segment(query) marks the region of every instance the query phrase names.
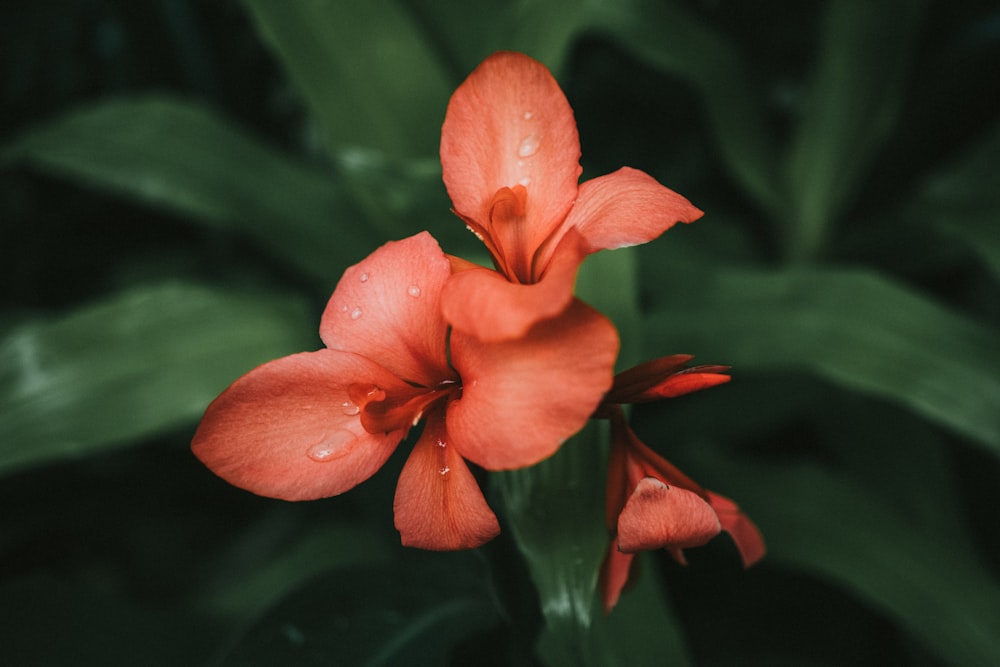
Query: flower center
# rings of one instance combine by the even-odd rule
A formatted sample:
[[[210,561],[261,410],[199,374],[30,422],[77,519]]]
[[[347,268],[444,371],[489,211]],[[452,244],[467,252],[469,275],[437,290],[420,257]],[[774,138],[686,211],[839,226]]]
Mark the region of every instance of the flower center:
[[[494,195],[490,203],[489,218],[489,234],[493,241],[491,251],[500,271],[511,281],[527,284],[534,282],[532,271],[532,258],[534,251],[526,222],[527,190],[523,185],[516,185],[512,188],[508,187],[500,188]]]
[[[406,431],[417,424],[425,413],[435,405],[441,404],[453,397],[461,394],[461,384],[459,380],[447,379],[440,382],[435,387],[413,386],[388,392],[375,385],[357,383],[349,386],[348,391],[351,401],[360,408],[362,426],[370,433],[387,433],[398,430]]]

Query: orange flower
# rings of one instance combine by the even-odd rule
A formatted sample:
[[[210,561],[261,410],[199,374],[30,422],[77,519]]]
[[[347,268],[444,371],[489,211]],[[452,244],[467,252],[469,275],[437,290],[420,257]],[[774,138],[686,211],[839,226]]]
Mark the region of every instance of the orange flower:
[[[451,332],[440,314],[441,291],[451,275],[451,262],[428,233],[422,233],[399,242],[388,243],[343,274],[323,314],[319,330],[326,349],[292,355],[262,365],[236,381],[209,406],[192,442],[194,454],[218,475],[237,486],[261,495],[290,500],[307,500],[342,494],[376,473],[410,429],[422,420],[426,423],[401,473],[394,501],[395,523],[405,545],[437,550],[471,548],[484,543],[499,533],[499,526],[465,460],[491,470],[525,467],[547,457],[583,426],[611,384],[618,343],[616,330],[607,319],[578,301],[556,318],[531,328],[520,339],[490,344],[459,332]]]
[[[486,59],[459,87],[450,100],[442,130],[441,153],[443,179],[456,213],[487,246],[497,270],[473,269],[454,276],[444,291],[443,306],[446,320],[456,328],[485,340],[515,339],[539,321],[553,317],[569,307],[577,268],[586,256],[595,251],[645,243],[679,222],[692,222],[703,214],[683,197],[664,187],[644,172],[628,168],[578,184],[581,172],[579,139],[572,110],[553,76],[542,64],[520,53],[499,52]]]
[[[600,574],[600,589],[605,611],[610,611],[618,601],[621,592],[633,573],[634,556],[637,551],[665,548],[679,563],[685,564],[683,549],[703,545],[723,530],[731,534],[746,568],[762,558],[765,552],[763,538],[754,523],[728,498],[704,489],[642,442],[629,427],[620,404],[641,402],[677,396],[727,382],[726,367],[718,366],[685,367],[690,355],[675,355],[650,361],[619,374],[597,415],[610,420],[612,437],[609,464],[606,503],[606,517],[611,539]]]

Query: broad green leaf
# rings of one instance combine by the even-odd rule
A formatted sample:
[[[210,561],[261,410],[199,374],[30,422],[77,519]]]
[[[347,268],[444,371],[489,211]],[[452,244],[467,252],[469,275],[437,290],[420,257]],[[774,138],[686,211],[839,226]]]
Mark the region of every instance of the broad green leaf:
[[[6,331],[0,345],[0,474],[52,461],[97,453],[196,419],[210,401],[231,382],[257,365],[276,357],[320,346],[303,303],[285,294],[242,293],[181,284],[140,287],[55,319],[27,322]]]
[[[997,186],[996,167],[1000,158],[1000,126],[996,126],[973,151],[930,177],[923,192],[904,210],[908,218],[921,220],[944,234],[960,239],[971,251],[979,255],[996,278],[1000,279],[1000,190]]]
[[[244,234],[297,269],[332,287],[343,268],[363,258],[374,246],[379,236],[364,226],[357,212],[342,196],[331,175],[301,165],[237,129],[232,122],[200,106],[176,99],[156,97],[112,100],[66,113],[16,138],[0,155],[4,162],[22,162],[47,171],[121,193],[143,202],[171,209],[210,227]]]
[[[866,271],[807,270],[769,273],[744,270],[717,270],[707,274],[685,276],[691,288],[673,293],[668,301],[657,305],[647,320],[647,342],[656,350],[669,340],[673,349],[746,371],[767,372],[793,369],[814,373],[851,389],[891,400],[1000,454],[1000,334],[887,279]]]
[[[284,64],[322,130],[332,152],[351,147],[375,149],[395,157],[420,157],[437,155],[440,127],[452,87],[424,34],[405,9],[396,0],[303,0],[296,2],[273,2],[269,0],[244,0],[254,22]]]
[[[819,58],[811,83],[809,98],[793,139],[785,166],[790,206],[782,217],[787,221],[790,257],[798,259],[808,258],[819,250],[830,225],[841,213],[865,178],[871,162],[894,128],[904,100],[903,94],[926,4],[923,0],[897,0],[875,3],[864,0],[845,0],[828,4],[821,36]]]
[[[656,0],[633,0],[629,2],[605,3],[595,6],[588,28],[609,34],[626,50],[662,71],[682,79],[700,93],[708,122],[715,134],[717,147],[730,174],[757,202],[763,210],[775,212],[781,207],[775,180],[776,151],[769,139],[771,135],[764,118],[762,97],[746,67],[745,59],[729,42],[682,7],[681,3]]]
[[[618,329],[621,343],[617,369],[622,370],[640,363],[641,344],[641,325],[638,298],[638,270],[635,248],[623,248],[617,250],[591,254],[581,267],[577,277],[576,294],[587,303],[610,318]]]
[[[448,554],[411,551],[390,565],[343,568],[309,581],[250,625],[221,661],[222,665],[347,665],[363,667],[447,665],[458,644],[474,634],[488,629],[499,622],[496,610],[482,585],[474,578],[475,562],[467,553]]]
[[[492,474],[490,479],[500,495],[512,535],[526,561],[539,596],[545,627],[540,640],[539,650],[548,665],[607,665],[609,659],[602,641],[595,595],[599,568],[608,540],[604,516],[604,496],[608,434],[604,424],[593,423],[565,443],[553,457],[529,468]]]
[[[725,494],[732,496],[759,525],[770,549],[764,563],[782,563],[831,579],[894,620],[947,665],[991,665],[1000,660],[1000,584],[975,556],[933,533],[864,490],[856,481],[836,476],[813,465],[778,466],[724,463],[707,454],[699,457],[698,468],[711,471],[701,477],[725,477]],[[934,488],[927,488],[928,495],[939,492]],[[710,447],[699,448],[704,454]]]

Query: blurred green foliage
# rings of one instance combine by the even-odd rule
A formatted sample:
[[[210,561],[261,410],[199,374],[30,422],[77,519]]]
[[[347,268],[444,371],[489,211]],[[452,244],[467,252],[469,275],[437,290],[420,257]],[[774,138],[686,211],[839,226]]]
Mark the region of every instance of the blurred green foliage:
[[[0,662],[19,665],[106,664],[400,664],[994,665],[1000,662],[1000,541],[995,514],[1000,456],[1000,9],[984,1],[584,0],[459,3],[449,0],[238,2],[47,0],[0,8],[0,226],[0,503]],[[482,258],[477,242],[449,212],[435,151],[450,91],[488,54],[500,48],[522,50],[552,67],[578,115],[586,179],[627,164],[647,171],[706,210],[705,219],[640,248],[593,257],[580,276],[579,292],[610,315],[622,330],[626,362],[678,352],[734,366],[731,384],[633,413],[639,435],[704,485],[736,499],[759,524],[771,549],[764,563],[744,573],[726,537],[691,552],[687,569],[651,553],[637,585],[607,619],[597,612],[593,589],[603,536],[601,436],[588,432],[539,468],[493,476],[490,503],[501,511],[502,537],[472,554],[424,554],[402,550],[393,531],[390,499],[402,458],[344,497],[300,505],[268,500],[228,487],[191,458],[187,444],[203,408],[228,382],[265,360],[318,346],[318,316],[340,273],[384,241],[429,229],[451,253]]]

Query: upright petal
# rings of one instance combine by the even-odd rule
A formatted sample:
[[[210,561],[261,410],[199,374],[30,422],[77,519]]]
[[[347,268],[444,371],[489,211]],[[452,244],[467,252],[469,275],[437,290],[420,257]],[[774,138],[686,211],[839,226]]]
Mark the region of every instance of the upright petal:
[[[522,338],[498,343],[486,343],[453,330],[451,341],[452,361],[463,380],[462,397],[449,403],[447,415],[448,429],[461,455],[489,470],[512,469],[531,465],[553,454],[563,442],[584,426],[612,382],[614,364],[618,349],[617,331],[607,319],[580,301],[575,301],[558,317],[539,323]]]
[[[357,353],[375,360],[400,378],[429,387],[444,378],[447,368],[446,345],[447,326],[440,313],[440,296],[443,285],[451,274],[451,263],[429,233],[423,232],[403,240],[386,243],[361,262],[345,271],[328,303],[321,320],[320,335],[327,348]]]
[[[618,525],[618,544],[620,551],[631,552],[668,547],[678,549],[703,545],[721,531],[720,521],[712,507],[697,494],[675,486],[669,486],[660,480],[652,477],[644,477],[637,485],[619,516]]]
[[[449,102],[442,130],[441,155],[444,182],[455,209],[462,216],[486,226],[491,216],[491,204],[497,191],[521,185],[526,188],[526,247],[536,248],[563,218],[575,199],[581,170],[579,140],[573,113],[557,82],[545,66],[523,54],[499,51],[483,61],[458,88]]]
[[[689,223],[701,217],[703,213],[682,196],[662,185],[646,173],[624,166],[616,172],[586,181],[580,186],[579,197],[564,224],[566,228],[576,228],[586,239],[591,252],[640,244],[651,241],[678,222]]]
[[[374,474],[392,453],[402,436],[402,432],[372,435],[362,427],[357,407],[349,400],[348,387],[351,382],[361,380],[387,387],[398,385],[400,381],[371,360],[349,353],[321,350],[285,357],[262,365],[236,381],[209,406],[193,438],[192,451],[211,470],[230,483],[260,495],[288,500],[308,500],[336,495],[348,490]]]
[[[425,429],[406,462],[399,478],[394,503],[395,524],[400,533],[403,545],[433,550],[457,550],[477,547],[494,538],[501,531],[496,517],[487,504],[477,482],[465,462],[451,443],[444,423],[443,412],[439,411],[428,417]]]

